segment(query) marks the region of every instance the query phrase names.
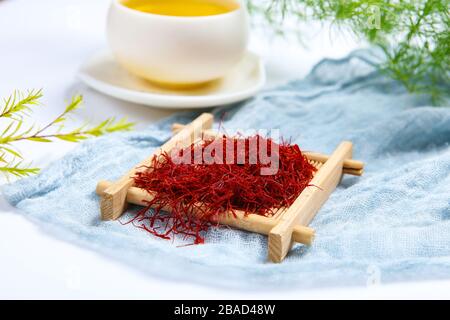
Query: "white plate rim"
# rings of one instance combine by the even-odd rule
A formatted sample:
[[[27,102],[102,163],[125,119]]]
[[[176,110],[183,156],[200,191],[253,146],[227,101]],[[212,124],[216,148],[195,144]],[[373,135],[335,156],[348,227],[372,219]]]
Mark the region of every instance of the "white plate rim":
[[[207,108],[235,103],[249,98],[262,89],[266,81],[266,73],[264,64],[260,56],[250,50],[246,53],[253,56],[257,61],[258,72],[260,76],[253,86],[244,90],[207,96],[197,96],[161,94],[145,92],[125,88],[115,85],[109,84],[94,77],[88,74],[84,71],[94,58],[107,53],[105,52],[95,54],[86,60],[79,69],[77,76],[79,80],[95,90],[104,94],[121,100],[144,105],[151,107],[173,109],[188,108],[192,109]]]

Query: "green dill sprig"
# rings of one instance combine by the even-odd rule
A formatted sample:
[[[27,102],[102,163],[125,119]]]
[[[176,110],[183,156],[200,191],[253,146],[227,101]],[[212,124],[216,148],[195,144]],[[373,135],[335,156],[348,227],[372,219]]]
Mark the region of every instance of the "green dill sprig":
[[[396,1],[384,0],[246,0],[250,13],[256,17],[262,17],[269,25],[274,26],[277,33],[287,32],[282,26],[286,16],[292,17],[300,22],[313,20],[323,22],[328,22],[342,30],[351,31],[354,35],[365,39],[379,48],[385,53],[386,61],[380,64],[380,71],[401,82],[409,92],[429,94],[434,103],[439,103],[450,95],[450,15],[448,0],[400,0]]]
[[[27,112],[31,111],[31,107],[35,106],[39,104],[39,100],[42,96],[42,90],[32,90],[25,93],[15,90],[8,98],[3,100],[3,106],[0,113],[0,118],[10,118],[14,120],[19,120],[23,114],[27,115]]]
[[[27,141],[47,143],[57,139],[70,142],[79,142],[90,137],[97,137],[108,133],[131,130],[135,124],[129,122],[125,119],[120,119],[116,121],[115,118],[109,118],[96,125],[91,125],[87,123],[73,130],[64,131],[66,122],[70,115],[82,105],[83,98],[79,95],[73,97],[62,113],[43,127],[30,126],[25,128],[24,121],[24,117],[30,117],[33,107],[40,105],[40,99],[43,97],[42,90],[32,90],[25,93],[16,91],[7,98],[3,100],[3,105],[0,109],[0,172],[8,178],[10,175],[18,177],[28,176],[39,172],[39,168],[35,168],[26,163],[22,154],[15,144],[21,141]]]

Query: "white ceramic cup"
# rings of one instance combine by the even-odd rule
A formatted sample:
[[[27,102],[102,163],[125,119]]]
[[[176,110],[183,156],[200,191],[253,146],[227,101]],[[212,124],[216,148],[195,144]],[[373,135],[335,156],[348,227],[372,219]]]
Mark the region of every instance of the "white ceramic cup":
[[[203,16],[191,16],[185,17],[154,14],[131,9],[123,4],[127,0],[113,0],[108,16],[107,29],[107,35],[110,47],[116,59],[125,69],[138,76],[154,82],[172,85],[194,85],[214,80],[223,76],[243,58],[247,47],[249,28],[247,13],[245,7],[234,0],[208,0],[234,4],[236,9],[222,14]]]

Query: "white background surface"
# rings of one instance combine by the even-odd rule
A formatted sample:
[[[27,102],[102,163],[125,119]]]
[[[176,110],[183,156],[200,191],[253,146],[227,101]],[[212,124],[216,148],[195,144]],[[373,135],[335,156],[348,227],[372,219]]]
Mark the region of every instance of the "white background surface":
[[[153,299],[186,298],[197,299],[244,298],[293,298],[297,299],[314,298],[450,298],[450,282],[409,284],[382,285],[383,279],[381,273],[381,285],[360,288],[302,291],[297,290],[278,292],[238,292],[184,283],[170,282],[143,274],[127,266],[104,257],[96,253],[56,239],[42,232],[0,198],[0,298],[6,299],[15,298],[136,298]],[[159,110],[123,102],[104,96],[85,87],[76,80],[77,69],[88,56],[106,47],[104,27],[109,0],[0,0],[0,96],[5,97],[15,89],[44,88],[44,105],[35,112],[32,123],[43,124],[63,110],[65,102],[76,92],[85,96],[85,108],[72,119],[74,124],[89,120],[98,122],[108,116],[127,116],[141,127],[168,115],[174,111]],[[341,57],[360,45],[347,37],[336,37],[336,33],[313,25],[303,26],[303,39],[309,48],[302,47],[292,39],[267,39],[265,32],[254,32],[250,47],[264,58],[267,67],[268,81],[267,86],[276,85],[297,77],[303,77],[317,61],[324,57]],[[42,167],[57,159],[72,148],[73,144],[57,142],[49,144],[24,144],[20,146],[29,159],[33,159],[35,165]]]

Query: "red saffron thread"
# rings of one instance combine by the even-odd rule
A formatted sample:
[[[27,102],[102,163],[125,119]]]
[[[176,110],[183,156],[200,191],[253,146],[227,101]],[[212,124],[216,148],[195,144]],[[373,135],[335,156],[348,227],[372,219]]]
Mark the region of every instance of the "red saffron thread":
[[[134,178],[135,186],[146,190],[155,197],[129,221],[124,224],[131,223],[137,227],[163,239],[174,239],[174,235],[181,235],[184,240],[193,238],[193,244],[204,244],[204,234],[210,227],[217,227],[217,217],[222,214],[239,210],[247,214],[257,214],[271,217],[278,209],[290,206],[305,188],[309,186],[316,169],[302,153],[298,145],[285,142],[277,144],[270,139],[257,135],[245,138],[239,137],[235,138],[223,136],[222,138],[204,141],[181,150],[179,155],[190,154],[190,163],[175,163],[168,152],[153,158],[150,166],[145,170],[138,172]],[[260,156],[251,155],[250,145],[256,141],[257,151],[265,144],[267,155],[278,161],[278,171],[272,175],[261,175],[261,169],[269,167],[268,161],[262,162]],[[211,155],[217,163],[207,164],[203,155],[212,149]],[[217,147],[222,144],[222,154],[217,153],[213,147]],[[233,161],[225,161],[230,159],[234,156]]]

